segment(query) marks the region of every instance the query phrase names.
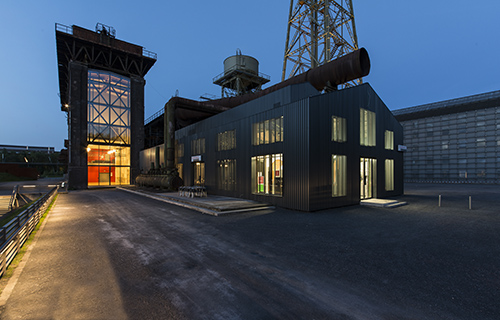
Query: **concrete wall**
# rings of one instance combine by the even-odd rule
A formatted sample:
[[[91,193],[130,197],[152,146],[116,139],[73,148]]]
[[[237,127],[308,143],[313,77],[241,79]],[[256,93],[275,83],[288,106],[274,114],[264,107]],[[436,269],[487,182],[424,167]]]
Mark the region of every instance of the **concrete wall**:
[[[83,189],[87,188],[87,155],[86,151],[87,141],[87,91],[88,67],[84,64],[73,61],[69,63],[69,122],[68,126],[69,148],[68,183],[70,189]]]

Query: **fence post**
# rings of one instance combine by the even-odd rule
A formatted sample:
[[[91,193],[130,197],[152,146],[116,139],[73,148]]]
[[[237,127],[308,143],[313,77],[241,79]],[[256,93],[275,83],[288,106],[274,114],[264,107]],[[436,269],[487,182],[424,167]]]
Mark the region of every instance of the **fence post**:
[[[21,238],[19,233],[18,233],[15,238],[16,244],[16,254],[19,253],[20,249],[20,241],[21,243],[20,238]]]
[[[1,263],[2,275],[4,275],[6,271],[7,265],[7,254],[5,250],[1,255]]]

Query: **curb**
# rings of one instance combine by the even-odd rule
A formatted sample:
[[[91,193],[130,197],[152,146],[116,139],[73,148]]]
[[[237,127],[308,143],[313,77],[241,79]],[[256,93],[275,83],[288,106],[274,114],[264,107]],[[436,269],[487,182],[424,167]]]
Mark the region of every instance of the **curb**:
[[[268,209],[274,209],[274,206],[269,206],[252,208],[238,209],[234,210],[222,211],[213,210],[206,208],[185,203],[178,201],[171,200],[161,196],[157,196],[144,192],[137,191],[124,188],[120,187],[116,187],[116,189],[121,190],[139,195],[167,203],[182,207],[196,211],[214,216],[219,216],[228,214],[246,212],[263,210]]]

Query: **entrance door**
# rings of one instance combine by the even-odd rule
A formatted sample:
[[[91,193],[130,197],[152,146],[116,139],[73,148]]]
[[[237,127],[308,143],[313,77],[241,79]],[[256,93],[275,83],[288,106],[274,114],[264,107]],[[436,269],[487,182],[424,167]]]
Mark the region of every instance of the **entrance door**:
[[[375,196],[374,192],[376,184],[376,159],[366,158],[360,158],[360,197],[362,200],[371,198]]]
[[[193,169],[194,175],[194,185],[204,186],[205,182],[205,163],[203,162],[195,162],[194,164],[193,162],[194,167],[194,171]]]

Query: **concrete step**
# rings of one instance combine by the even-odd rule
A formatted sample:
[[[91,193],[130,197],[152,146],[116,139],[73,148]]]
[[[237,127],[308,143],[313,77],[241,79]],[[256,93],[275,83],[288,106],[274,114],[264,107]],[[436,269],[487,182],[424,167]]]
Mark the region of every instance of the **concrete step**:
[[[371,198],[373,199],[369,199],[361,200],[360,203],[362,205],[375,207],[394,208],[408,204],[405,202],[400,202],[396,200]]]

